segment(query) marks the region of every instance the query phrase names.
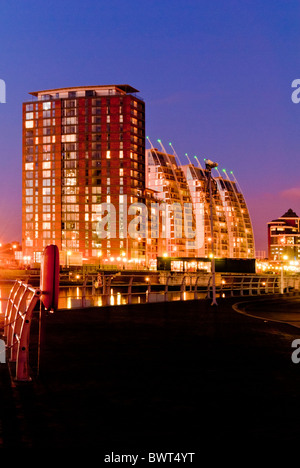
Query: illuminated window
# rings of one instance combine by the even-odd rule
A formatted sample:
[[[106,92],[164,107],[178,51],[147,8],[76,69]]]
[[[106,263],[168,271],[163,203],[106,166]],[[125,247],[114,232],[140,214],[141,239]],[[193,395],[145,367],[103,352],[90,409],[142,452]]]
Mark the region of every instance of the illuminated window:
[[[25,124],[25,128],[33,128],[34,126],[34,121],[32,120],[28,121],[26,121]]]
[[[77,135],[75,134],[71,134],[69,135],[62,135],[62,142],[73,142],[77,141]]]
[[[49,161],[45,161],[47,162],[43,162],[43,169],[51,169],[51,162]]]
[[[25,170],[31,170],[31,172],[34,168],[34,166],[33,162],[31,163],[25,163]]]

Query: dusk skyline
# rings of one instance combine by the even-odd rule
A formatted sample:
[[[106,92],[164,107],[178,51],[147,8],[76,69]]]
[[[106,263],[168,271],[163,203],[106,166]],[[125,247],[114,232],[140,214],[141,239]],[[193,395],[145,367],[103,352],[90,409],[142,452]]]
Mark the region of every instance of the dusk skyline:
[[[267,250],[267,222],[280,216],[291,208],[299,215],[300,188],[299,183],[299,142],[300,105],[291,101],[293,79],[300,78],[299,57],[296,46],[299,40],[299,2],[293,1],[288,3],[265,1],[244,2],[172,1],[122,2],[118,0],[107,2],[87,0],[83,5],[77,1],[40,3],[15,1],[2,5],[0,22],[1,58],[0,78],[6,82],[6,104],[0,104],[0,148],[1,162],[0,185],[0,241],[21,241],[22,147],[22,102],[31,100],[30,92],[58,87],[116,84],[129,84],[139,90],[138,97],[144,99],[146,106],[146,134],[154,144],[160,138],[166,148],[170,141],[181,161],[186,163],[185,152],[192,158],[195,154],[200,161],[209,158],[219,163],[219,167],[233,172],[243,191],[252,219],[257,250]]]

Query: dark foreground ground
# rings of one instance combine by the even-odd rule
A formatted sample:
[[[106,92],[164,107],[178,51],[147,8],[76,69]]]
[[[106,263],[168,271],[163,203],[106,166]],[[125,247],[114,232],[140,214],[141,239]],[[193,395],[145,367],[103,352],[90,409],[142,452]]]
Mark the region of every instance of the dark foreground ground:
[[[288,444],[298,443],[300,431],[300,364],[294,364],[291,359],[293,339],[300,338],[300,329],[287,325],[245,316],[233,310],[231,305],[241,300],[225,299],[214,310],[208,301],[196,301],[78,310],[63,310],[47,317],[46,338],[40,365],[40,373],[37,377],[37,343],[38,315],[34,319],[32,326],[31,358],[32,382],[11,384],[8,365],[0,364],[0,448],[58,448],[80,450],[97,448],[99,454],[110,453],[134,453],[138,450],[173,452],[201,452],[210,445],[217,449],[224,444],[233,449],[238,443],[248,446],[253,450],[257,443]],[[286,311],[299,299],[291,298],[281,304]],[[268,301],[261,308],[267,310]]]

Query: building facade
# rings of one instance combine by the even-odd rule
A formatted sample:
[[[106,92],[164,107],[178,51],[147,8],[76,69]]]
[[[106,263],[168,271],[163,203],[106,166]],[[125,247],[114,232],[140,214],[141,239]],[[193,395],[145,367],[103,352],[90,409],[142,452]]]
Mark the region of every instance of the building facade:
[[[212,255],[212,244],[215,258],[249,259],[255,257],[255,245],[252,225],[245,199],[235,178],[227,175],[222,176],[218,171],[212,179],[212,215],[213,233],[211,227],[209,178],[209,171],[191,163],[187,165],[178,165],[175,154],[168,154],[165,149],[159,150],[153,147],[145,152],[148,170],[146,180],[148,187],[157,192],[157,196],[163,204],[176,205],[180,207],[178,218],[179,223],[183,228],[184,235],[176,239],[176,214],[171,219],[169,228],[162,225],[164,230],[160,235],[160,242],[161,248],[158,248],[159,256],[166,252],[168,256],[207,258]],[[191,207],[191,211],[184,210],[184,206]],[[175,209],[169,211],[175,214]]]
[[[296,213],[291,209],[290,209],[280,217],[268,223],[268,255],[269,261],[281,262],[285,259],[291,261],[298,261],[300,258],[300,219]]]
[[[161,143],[161,151],[153,147],[145,149],[145,102],[136,96],[137,90],[129,85],[108,85],[64,88],[33,92],[31,101],[23,103],[22,251],[27,263],[39,263],[45,247],[50,244],[57,244],[60,252],[60,263],[66,266],[85,263],[97,265],[138,266],[154,266],[158,257],[167,256],[208,258],[211,254],[213,240],[215,256],[222,258],[254,258],[254,238],[249,214],[244,197],[235,180],[218,175],[212,179],[213,239],[210,224],[210,193],[208,187],[208,171],[192,164],[182,165],[176,153],[168,154]]]
[[[84,260],[90,263],[95,263],[136,261],[143,262],[145,258],[145,247],[138,240],[127,235],[127,206],[136,203],[144,203],[145,192],[145,102],[136,97],[137,90],[127,85],[112,85],[106,86],[64,88],[33,92],[33,101],[23,103],[23,186],[22,241],[23,255],[35,262],[39,262],[45,246],[52,243],[59,246],[61,263],[69,264]]]
[[[166,255],[169,256],[187,256],[192,257],[196,255],[195,241],[196,226],[191,196],[184,172],[181,167],[177,164],[175,156],[159,150],[156,148],[152,148],[146,151],[146,165],[147,169],[146,180],[147,188],[151,189],[156,195],[157,203],[152,203],[152,211],[151,222],[155,222],[157,231],[152,233],[152,237],[158,238],[158,256]],[[154,205],[158,212],[156,214],[153,209]]]

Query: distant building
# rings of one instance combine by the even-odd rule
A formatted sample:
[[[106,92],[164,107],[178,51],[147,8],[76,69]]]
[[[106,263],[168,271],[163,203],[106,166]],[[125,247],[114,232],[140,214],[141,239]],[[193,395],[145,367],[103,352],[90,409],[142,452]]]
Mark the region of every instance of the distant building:
[[[207,170],[192,164],[184,165],[178,165],[175,154],[168,154],[163,147],[160,151],[153,147],[145,152],[148,169],[146,183],[149,188],[156,191],[156,195],[163,203],[171,205],[175,204],[180,207],[184,218],[184,206],[191,206],[191,213],[186,210],[185,223],[188,227],[180,239],[176,238],[176,220],[181,221],[180,214],[173,210],[174,215],[171,219],[171,224],[168,229],[167,237],[163,232],[161,238],[166,240],[160,240],[162,247],[158,249],[159,256],[164,256],[163,252],[172,257],[195,257],[200,258],[209,257],[212,252],[212,236],[210,220],[210,199]],[[224,258],[249,259],[255,257],[255,250],[253,230],[246,202],[236,180],[231,180],[229,176],[223,177],[217,171],[217,176],[212,178],[212,200],[214,243],[214,257]],[[192,238],[194,242],[193,248],[186,249],[187,243],[191,243]]]
[[[146,162],[147,170],[146,181],[147,187],[155,192],[155,196],[157,200],[157,224],[158,230],[155,236],[159,238],[158,247],[158,256],[166,255],[171,256],[195,256],[195,238],[196,226],[192,204],[192,200],[189,189],[183,169],[179,167],[174,156],[158,149],[153,148],[146,151]],[[151,218],[155,219],[155,213],[153,212]]]
[[[291,209],[290,209],[280,217],[268,223],[268,253],[269,261],[282,261],[284,256],[287,256],[289,261],[298,261],[300,257],[300,219],[296,213]]]
[[[136,97],[137,90],[129,85],[110,85],[64,88],[29,93],[36,99],[23,104],[23,211],[22,234],[23,254],[33,262],[39,262],[45,246],[54,243],[58,246],[62,263],[68,264],[85,261],[89,263],[99,264],[120,263],[128,261],[145,262],[145,244],[127,235],[127,207],[134,203],[144,203],[145,177],[145,102]],[[108,223],[99,233],[99,220],[106,212]],[[115,210],[107,211],[103,203],[112,204]]]

